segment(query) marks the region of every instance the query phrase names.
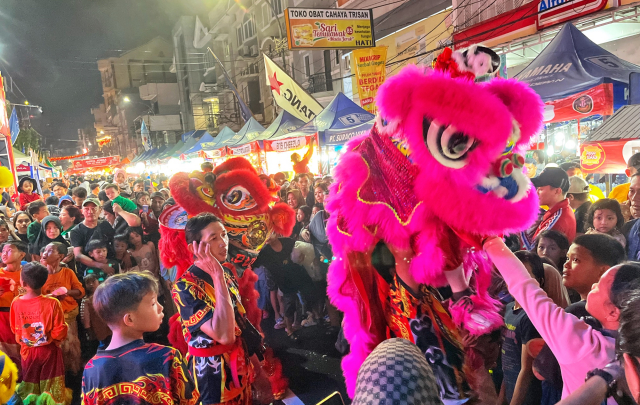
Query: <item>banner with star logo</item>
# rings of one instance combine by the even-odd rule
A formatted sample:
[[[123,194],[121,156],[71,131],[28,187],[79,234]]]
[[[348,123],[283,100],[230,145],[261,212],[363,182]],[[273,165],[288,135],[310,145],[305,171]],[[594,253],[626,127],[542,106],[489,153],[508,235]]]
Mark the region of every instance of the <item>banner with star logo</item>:
[[[277,105],[296,117],[307,123],[323,110],[323,107],[309,94],[274,62],[268,56],[264,55],[265,66],[265,70],[267,77],[267,81],[270,85],[273,97]]]

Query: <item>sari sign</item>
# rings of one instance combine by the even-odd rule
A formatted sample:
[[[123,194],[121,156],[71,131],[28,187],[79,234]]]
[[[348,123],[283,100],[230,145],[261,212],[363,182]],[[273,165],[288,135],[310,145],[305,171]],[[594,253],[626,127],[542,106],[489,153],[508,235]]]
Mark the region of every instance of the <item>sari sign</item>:
[[[315,136],[303,136],[301,137],[289,138],[277,140],[270,140],[272,141],[264,140],[264,147],[265,151],[274,152],[284,152],[298,150],[303,148],[309,144],[311,140]]]
[[[359,97],[361,106],[370,113],[375,114],[377,109],[374,101],[378,88],[384,83],[386,70],[385,67],[387,56],[387,46],[380,46],[371,48],[353,50],[353,55],[355,67],[355,74]]]

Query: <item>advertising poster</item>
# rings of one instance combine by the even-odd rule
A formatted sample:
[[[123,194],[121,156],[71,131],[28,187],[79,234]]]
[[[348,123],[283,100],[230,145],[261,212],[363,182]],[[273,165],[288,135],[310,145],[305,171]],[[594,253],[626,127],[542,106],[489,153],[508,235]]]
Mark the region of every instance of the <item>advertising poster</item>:
[[[342,48],[355,49],[375,46],[375,41],[373,27],[373,14],[371,10],[288,8],[285,13],[288,43],[290,50],[299,49],[338,49]]]
[[[358,49],[353,51],[353,56],[356,69],[355,74],[359,97],[361,106],[367,111],[373,114],[376,113],[375,97],[378,89],[384,81],[386,71],[385,67],[387,56],[387,46],[372,47],[374,48]]]

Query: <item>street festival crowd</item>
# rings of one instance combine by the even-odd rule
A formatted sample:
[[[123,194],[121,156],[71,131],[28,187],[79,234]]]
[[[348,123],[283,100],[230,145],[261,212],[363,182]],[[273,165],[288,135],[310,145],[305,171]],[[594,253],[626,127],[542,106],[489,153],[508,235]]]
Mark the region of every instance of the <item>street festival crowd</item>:
[[[220,220],[209,213],[189,218],[184,234],[196,260],[189,272],[202,278],[199,285],[215,298],[210,302],[199,301],[187,292],[190,284],[176,279],[175,269],[163,267],[158,253],[159,219],[162,211],[175,204],[166,176],[159,174],[130,175],[120,168],[110,176],[67,176],[39,184],[34,178],[20,178],[18,186],[4,189],[0,209],[0,241],[2,245],[0,276],[0,348],[5,354],[3,363],[14,362],[20,377],[14,396],[0,395],[2,403],[36,403],[34,397],[49,396],[50,403],[69,403],[80,398],[87,404],[137,403],[188,404],[248,404],[260,402],[251,388],[251,358],[198,357],[198,347],[185,354],[169,346],[169,318],[178,313],[186,320],[198,314],[197,328],[184,324],[185,336],[226,346],[240,344],[236,324],[239,296],[236,280],[221,265],[227,257],[228,238]],[[369,404],[439,403],[544,404],[635,403],[640,390],[640,283],[640,204],[640,153],[628,159],[628,182],[616,187],[607,198],[594,199],[599,190],[585,181],[578,164],[548,165],[533,181],[542,207],[537,225],[519,235],[504,235],[504,242],[520,261],[496,258],[491,294],[503,303],[503,328],[464,344],[481,347],[485,366],[475,377],[476,392],[469,395],[466,381],[446,388],[466,390],[464,399],[452,401],[438,387],[452,383],[436,367],[432,370],[423,353],[405,341],[390,339],[379,345],[361,368],[354,403]],[[263,319],[273,318],[275,329],[285,329],[287,338],[296,343],[299,329],[318,325],[337,338],[335,347],[344,354],[350,349],[341,334],[341,316],[326,297],[326,273],[333,254],[324,232],[329,213],[324,210],[332,178],[314,176],[298,157],[293,172],[260,177],[279,186],[278,198],[296,211],[296,223],[292,235],[272,235],[252,266],[259,277],[256,287]],[[509,293],[526,287],[544,291],[536,305],[523,308]],[[393,402],[357,395],[373,380],[383,389],[396,390]],[[205,373],[200,358],[219,368],[216,376]],[[484,244],[489,256],[502,242],[494,238]],[[528,280],[516,280],[517,267],[530,276]],[[439,291],[444,301],[452,295],[445,287]],[[213,171],[212,163],[202,164],[203,172]],[[399,370],[388,365],[402,363]]]

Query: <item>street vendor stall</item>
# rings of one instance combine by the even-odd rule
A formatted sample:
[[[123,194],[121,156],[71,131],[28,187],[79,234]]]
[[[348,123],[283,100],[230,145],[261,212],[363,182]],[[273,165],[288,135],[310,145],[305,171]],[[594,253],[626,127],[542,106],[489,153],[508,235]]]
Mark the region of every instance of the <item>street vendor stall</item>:
[[[623,60],[602,48],[587,38],[581,31],[568,22],[550,43],[516,78],[529,84],[541,97],[545,103],[545,130],[534,144],[544,143],[547,155],[551,156],[563,151],[575,154],[582,135],[593,130],[602,124],[602,117],[612,115],[617,109],[626,104],[625,93],[628,89],[630,72],[640,72],[640,67]]]
[[[361,128],[362,133],[370,128],[370,123],[376,116],[366,111],[346,96],[341,91],[316,117],[293,132],[272,137],[264,141],[264,147],[268,169],[270,173],[281,171],[290,171],[292,166],[290,158],[293,152],[303,155],[305,146],[309,144],[311,138],[315,137],[317,141],[327,139],[326,137],[333,137],[343,143],[360,132],[355,128]],[[322,153],[319,143],[316,141],[314,154],[309,165],[312,171],[325,174],[330,172],[332,167],[329,163],[329,153],[325,147]],[[336,146],[332,145],[328,147],[335,153]]]

